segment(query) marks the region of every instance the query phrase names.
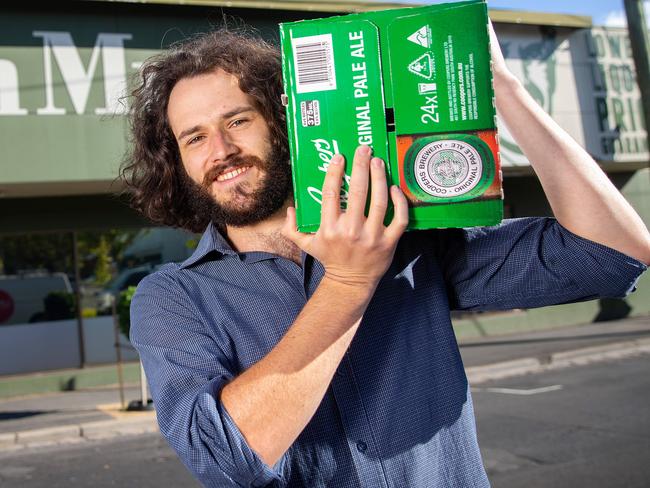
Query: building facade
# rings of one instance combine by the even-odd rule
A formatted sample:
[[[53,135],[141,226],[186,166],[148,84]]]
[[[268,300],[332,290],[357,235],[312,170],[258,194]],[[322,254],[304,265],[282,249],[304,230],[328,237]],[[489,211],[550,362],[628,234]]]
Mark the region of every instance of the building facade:
[[[125,115],[129,109],[127,94],[143,61],[173,43],[227,22],[232,26],[250,25],[268,39],[278,43],[278,22],[401,5],[375,2],[233,1],[116,1],[71,0],[45,4],[9,1],[2,5],[0,19],[0,233],[17,233],[149,226],[127,206],[115,177],[129,142]],[[600,163],[607,173],[648,223],[650,219],[650,194],[648,190],[648,141],[627,30],[592,26],[590,18],[494,10],[490,12],[508,64],[539,104]],[[506,210],[508,216],[547,215],[551,212],[528,162],[504,126],[499,126]],[[588,303],[513,314],[457,320],[459,332],[494,322],[520,327],[540,321],[553,325],[586,322],[601,314],[602,303]],[[624,302],[632,315],[650,313],[650,284],[645,277],[639,291]]]

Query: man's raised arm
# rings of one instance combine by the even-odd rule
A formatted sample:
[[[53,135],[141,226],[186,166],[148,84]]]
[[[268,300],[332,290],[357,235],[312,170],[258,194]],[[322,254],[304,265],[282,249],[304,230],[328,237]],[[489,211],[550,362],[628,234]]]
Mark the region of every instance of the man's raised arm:
[[[495,94],[497,111],[536,172],[555,216],[560,224],[575,234],[614,249],[650,265],[650,235],[642,220],[588,153],[559,126],[532,98],[518,80],[507,68],[493,29],[490,28]]]

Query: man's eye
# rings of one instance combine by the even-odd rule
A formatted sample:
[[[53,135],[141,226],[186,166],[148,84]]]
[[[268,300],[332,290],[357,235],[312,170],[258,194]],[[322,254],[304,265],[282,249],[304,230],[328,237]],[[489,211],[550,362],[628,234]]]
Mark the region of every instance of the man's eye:
[[[248,119],[244,118],[240,119],[238,119],[234,120],[231,124],[231,127],[238,127],[242,125],[247,122],[248,122]]]
[[[187,145],[190,145],[195,143],[204,138],[204,136],[200,135],[192,138],[187,141]]]

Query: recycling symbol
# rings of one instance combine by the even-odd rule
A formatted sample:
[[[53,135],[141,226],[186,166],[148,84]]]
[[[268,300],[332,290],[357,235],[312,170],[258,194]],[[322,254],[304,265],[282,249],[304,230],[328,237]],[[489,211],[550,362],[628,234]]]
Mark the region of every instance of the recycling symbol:
[[[432,55],[429,53],[425,53],[410,63],[407,69],[412,73],[428,80],[432,79],[433,75],[433,67],[434,63]]]

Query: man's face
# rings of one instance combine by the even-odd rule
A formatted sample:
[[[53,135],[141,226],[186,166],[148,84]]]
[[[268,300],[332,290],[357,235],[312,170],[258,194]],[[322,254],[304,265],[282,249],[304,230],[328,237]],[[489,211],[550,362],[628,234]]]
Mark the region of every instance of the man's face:
[[[248,98],[240,89],[236,77],[219,69],[210,73],[180,80],[170,94],[167,113],[170,125],[177,142],[183,166],[188,177],[181,182],[189,193],[189,203],[198,212],[210,212],[216,223],[237,226],[249,225],[265,219],[280,209],[290,195],[291,179],[288,161],[279,161],[278,149],[271,146],[269,126]]]

